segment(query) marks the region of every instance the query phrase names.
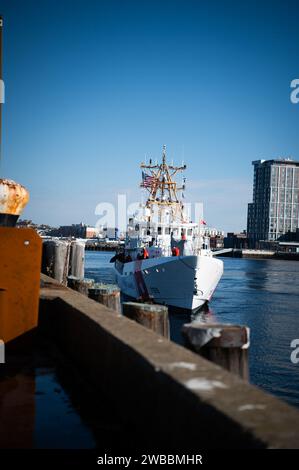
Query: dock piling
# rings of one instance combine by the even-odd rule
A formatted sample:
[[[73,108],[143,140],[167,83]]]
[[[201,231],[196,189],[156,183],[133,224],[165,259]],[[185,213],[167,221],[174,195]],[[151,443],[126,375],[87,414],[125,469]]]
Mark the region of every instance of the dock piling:
[[[70,260],[69,265],[69,275],[77,278],[78,279],[84,279],[85,252],[85,241],[77,240],[75,240],[71,242]]]
[[[86,278],[84,279],[79,279],[73,276],[69,276],[68,279],[68,287],[86,296],[90,295],[89,294],[89,289],[91,289],[94,285],[94,281],[95,280]]]
[[[247,382],[249,378],[248,359],[249,337],[249,328],[245,326],[226,324],[217,324],[191,323],[183,325],[182,330],[182,334],[185,341],[185,346],[189,349],[196,352],[210,361],[223,367],[232,373],[239,376]]]
[[[121,313],[120,290],[116,285],[95,284],[92,288],[89,289],[89,297],[94,300],[98,302],[119,313]]]
[[[139,323],[149,329],[169,339],[169,329],[168,308],[162,305],[141,303],[133,302],[123,302],[123,313],[126,317]]]
[[[66,286],[67,282],[69,268],[70,246],[70,242],[66,240],[46,240],[43,242],[42,259],[42,273],[47,275],[53,278],[58,282]]]

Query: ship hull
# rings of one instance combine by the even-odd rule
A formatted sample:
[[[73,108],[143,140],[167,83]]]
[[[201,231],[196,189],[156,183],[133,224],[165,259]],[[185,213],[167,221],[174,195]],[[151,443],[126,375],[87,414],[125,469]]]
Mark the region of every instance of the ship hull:
[[[128,296],[143,301],[151,300],[157,303],[171,306],[188,310],[195,310],[199,308],[211,299],[213,293],[223,273],[223,262],[210,256],[183,256],[179,257],[169,257],[153,258],[142,260],[138,260],[122,264],[116,261],[115,268],[117,282],[122,292]]]

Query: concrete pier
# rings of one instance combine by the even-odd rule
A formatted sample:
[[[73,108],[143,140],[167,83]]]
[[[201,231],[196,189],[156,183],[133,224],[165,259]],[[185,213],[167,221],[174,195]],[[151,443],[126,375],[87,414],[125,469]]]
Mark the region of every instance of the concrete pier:
[[[88,240],[85,245],[85,250],[90,251],[109,251],[114,252],[119,248],[120,244],[119,242],[107,241],[103,241],[99,240],[99,241]]]
[[[299,259],[299,253],[294,252],[278,251],[250,249],[226,248],[228,249],[213,250],[213,256],[229,257],[238,258],[261,259],[291,260],[298,261]]]
[[[55,283],[52,279],[43,276],[43,286],[41,290],[39,327],[43,333],[54,340],[80,370],[85,379],[107,396],[133,438],[132,445],[143,441],[148,447],[180,449],[239,448],[299,448],[299,414],[298,410],[238,378],[220,367],[190,351],[177,345],[102,305],[80,294]]]

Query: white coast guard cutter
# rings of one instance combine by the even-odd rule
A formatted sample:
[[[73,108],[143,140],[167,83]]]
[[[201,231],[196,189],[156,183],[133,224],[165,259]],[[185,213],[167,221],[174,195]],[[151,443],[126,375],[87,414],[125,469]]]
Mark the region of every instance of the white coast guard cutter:
[[[163,149],[162,163],[154,165],[150,159],[149,165],[142,163],[142,181],[141,186],[147,190],[148,194],[147,201],[142,207],[141,213],[129,219],[125,244],[113,258],[118,285],[123,293],[135,299],[148,300],[158,303],[189,310],[197,309],[210,299],[223,273],[223,262],[213,257],[209,247],[208,239],[202,235],[200,225],[187,221],[182,201],[177,194],[185,189],[185,183],[179,188],[173,178],[177,173],[186,170],[186,164],[178,167],[166,163],[165,145]]]

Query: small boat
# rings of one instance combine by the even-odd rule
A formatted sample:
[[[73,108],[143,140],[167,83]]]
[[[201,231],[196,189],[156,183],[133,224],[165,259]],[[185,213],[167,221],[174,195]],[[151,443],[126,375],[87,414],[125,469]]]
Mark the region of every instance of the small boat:
[[[209,246],[209,239],[203,235],[202,223],[192,223],[185,214],[181,193],[185,190],[185,178],[180,188],[174,178],[177,173],[182,172],[186,169],[186,165],[179,166],[167,165],[166,160],[166,150],[164,145],[161,163],[141,163],[142,181],[140,185],[147,193],[146,203],[141,206],[139,213],[130,218],[127,228],[125,243],[111,260],[114,264],[117,282],[122,292],[128,296],[135,299],[157,303],[187,310],[196,310],[210,300],[217,285],[223,273],[223,261],[214,258]]]

